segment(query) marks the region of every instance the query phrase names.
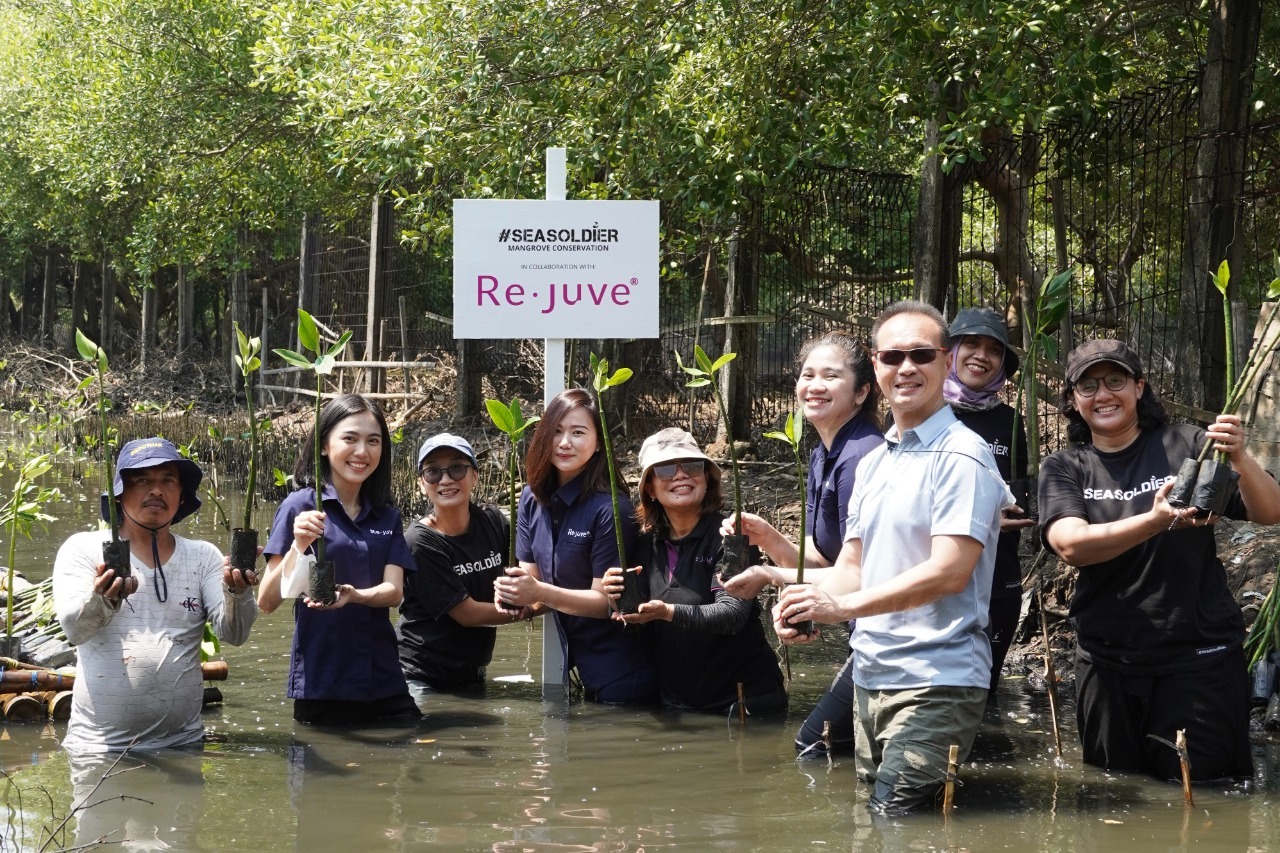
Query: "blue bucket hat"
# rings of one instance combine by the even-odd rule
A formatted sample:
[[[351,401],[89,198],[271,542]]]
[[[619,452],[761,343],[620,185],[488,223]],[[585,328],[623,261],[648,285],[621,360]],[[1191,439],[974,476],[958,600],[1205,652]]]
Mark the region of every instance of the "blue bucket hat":
[[[169,524],[175,524],[198,510],[202,503],[198,495],[198,489],[204,474],[196,463],[181,456],[170,441],[157,437],[131,440],[122,447],[117,457],[113,487],[113,496],[118,499],[124,492],[123,472],[154,467],[171,462],[176,464],[179,471],[181,487],[181,500],[176,512]],[[102,493],[100,503],[101,515],[104,521],[110,521],[109,494]]]

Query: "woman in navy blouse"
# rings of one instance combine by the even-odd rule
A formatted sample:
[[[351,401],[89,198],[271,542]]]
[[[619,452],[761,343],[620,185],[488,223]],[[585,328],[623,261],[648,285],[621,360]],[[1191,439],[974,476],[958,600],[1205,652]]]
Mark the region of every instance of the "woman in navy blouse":
[[[879,396],[869,350],[857,337],[842,331],[833,331],[807,340],[797,358],[800,369],[795,388],[797,402],[818,435],[819,443],[812,451],[806,485],[806,580],[817,583],[826,567],[831,567],[843,544],[847,514],[857,466],[866,455],[884,441],[878,416]],[[833,751],[852,753],[854,748],[852,655],[796,734],[795,746],[802,755],[825,755],[828,743]],[[781,585],[796,581],[795,565],[798,559],[798,547],[764,519],[744,512],[742,522],[743,532],[772,559],[774,566],[755,566],[726,583],[726,590],[736,596],[753,599],[766,584]],[[731,522],[726,522],[726,532],[731,532]],[[822,733],[829,722],[826,739]]]
[[[614,529],[608,474],[597,402],[586,390],[571,389],[554,397],[537,425],[525,462],[528,483],[521,496],[518,510],[516,556],[520,564],[494,583],[498,602],[519,608],[539,603],[555,612],[565,648],[566,668],[576,668],[588,700],[624,704],[654,702],[657,698],[657,675],[647,627],[627,628],[609,620],[609,600],[601,589],[601,579],[608,568],[620,564]],[[623,486],[618,496],[624,547],[629,557],[635,542],[634,508]]]
[[[257,594],[260,609],[270,614],[282,603],[281,580],[292,574],[298,559],[323,535],[326,558],[335,561],[336,598],[330,605],[302,597],[294,602],[295,631],[291,651],[287,695],[294,700],[294,718],[304,723],[351,724],[389,716],[419,716],[399,664],[396,637],[388,609],[401,603],[404,573],[416,566],[404,538],[401,514],[391,503],[391,443],[385,419],[377,403],[350,393],[331,400],[321,411],[318,428],[321,453],[322,511],[316,511],[313,483],[314,429],[301,446],[294,473],[295,490],[283,502],[275,515],[265,552],[269,568]]]

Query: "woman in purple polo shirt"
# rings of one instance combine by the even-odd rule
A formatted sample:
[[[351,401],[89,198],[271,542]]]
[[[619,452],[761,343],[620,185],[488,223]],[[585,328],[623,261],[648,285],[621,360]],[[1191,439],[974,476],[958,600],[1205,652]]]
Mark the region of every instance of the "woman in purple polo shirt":
[[[294,700],[294,719],[317,724],[352,724],[385,717],[419,715],[399,664],[396,637],[388,611],[402,600],[404,572],[416,566],[404,538],[401,514],[391,503],[391,443],[385,419],[377,403],[350,393],[331,400],[321,411],[319,422],[323,511],[315,511],[312,469],[316,438],[314,429],[301,447],[294,473],[295,490],[283,502],[275,515],[265,552],[269,568],[257,594],[260,610],[271,614],[281,603],[281,580],[292,574],[298,558],[323,536],[326,558],[335,562],[336,600],[329,605],[303,597],[294,602],[295,631],[291,650],[288,696]]]
[[[520,564],[494,583],[498,601],[515,606],[543,605],[554,610],[565,646],[566,667],[576,667],[588,700],[624,704],[656,702],[658,696],[656,667],[647,627],[625,628],[609,619],[609,600],[601,590],[601,579],[609,567],[620,564],[614,529],[608,470],[604,453],[599,414],[595,399],[583,389],[569,389],[552,400],[537,426],[525,463],[528,483],[521,496],[518,510],[516,556]],[[635,530],[632,504],[624,488],[617,497],[623,525],[623,544],[628,556],[634,550]]]
[[[832,331],[807,340],[796,359],[801,368],[795,386],[796,400],[821,441],[812,451],[806,485],[806,580],[817,582],[823,569],[832,566],[843,545],[846,519],[858,463],[884,441],[878,412],[879,395],[869,350],[858,338],[844,331]],[[797,732],[795,746],[800,755],[825,755],[828,742],[832,751],[852,754],[854,747],[852,655]],[[764,519],[744,512],[742,526],[752,543],[768,554],[774,566],[755,566],[726,583],[726,590],[737,597],[754,598],[767,583],[778,586],[795,581],[795,565],[798,559],[798,547]],[[830,723],[829,735],[823,739],[825,723]]]

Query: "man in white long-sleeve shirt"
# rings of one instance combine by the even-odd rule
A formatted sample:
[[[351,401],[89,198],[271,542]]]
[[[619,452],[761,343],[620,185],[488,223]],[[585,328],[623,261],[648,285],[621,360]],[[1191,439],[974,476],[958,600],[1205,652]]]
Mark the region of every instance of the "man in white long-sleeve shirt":
[[[254,578],[229,567],[214,544],[175,536],[170,528],[201,506],[197,491],[203,475],[197,464],[181,457],[171,443],[159,437],[127,442],[118,455],[112,494],[117,503],[120,535],[130,546],[131,578],[119,578],[103,565],[102,543],[110,538],[109,530],[75,533],[61,546],[54,564],[54,599],[57,615],[70,642],[78,647],[78,674],[74,686],[72,712],[63,746],[73,754],[173,747],[199,742],[204,734],[200,714],[203,693],[198,652],[207,620],[222,641],[237,646],[245,641],[258,612],[251,586]],[[102,517],[108,518],[108,495],[102,495]]]

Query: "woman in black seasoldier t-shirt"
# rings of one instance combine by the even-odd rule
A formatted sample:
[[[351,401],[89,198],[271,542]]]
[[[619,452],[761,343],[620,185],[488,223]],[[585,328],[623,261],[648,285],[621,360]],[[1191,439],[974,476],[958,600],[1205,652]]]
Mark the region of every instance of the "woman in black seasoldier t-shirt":
[[[495,608],[493,582],[508,564],[509,530],[506,520],[496,510],[470,502],[477,480],[476,458],[470,444],[459,436],[443,433],[426,439],[418,454],[419,484],[432,505],[432,512],[412,524],[405,535],[418,570],[406,580],[398,627],[400,661],[414,699],[424,713],[430,693],[481,686],[496,643],[496,626],[532,616],[532,611],[505,612]]]
[[[1241,479],[1225,514],[1265,524],[1280,523],[1280,487],[1247,452],[1244,431],[1236,415],[1220,415],[1207,431],[1190,425],[1170,425],[1154,390],[1146,384],[1138,355],[1121,341],[1097,339],[1078,346],[1068,357],[1062,405],[1072,446],[1048,457],[1040,468],[1039,495],[1043,540],[1067,563],[1080,569],[1070,611],[1077,634],[1077,718],[1085,762],[1115,771],[1144,772],[1165,780],[1181,775],[1176,751],[1148,735],[1173,743],[1178,730],[1186,729],[1192,778],[1200,780],[1247,776],[1252,772],[1248,733],[1249,687],[1243,650],[1244,624],[1216,552],[1213,525],[1219,517],[1171,506],[1166,499],[1182,460],[1197,456],[1207,438],[1226,456]]]

